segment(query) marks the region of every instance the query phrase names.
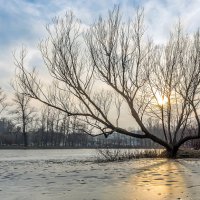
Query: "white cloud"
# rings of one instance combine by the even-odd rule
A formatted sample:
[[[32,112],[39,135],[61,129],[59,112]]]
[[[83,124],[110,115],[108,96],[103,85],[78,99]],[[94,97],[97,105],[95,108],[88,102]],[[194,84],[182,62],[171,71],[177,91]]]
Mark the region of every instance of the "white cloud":
[[[169,35],[169,31],[175,26],[179,19],[180,19],[182,23],[188,31],[196,31],[197,29],[200,25],[199,21],[200,17],[200,1],[198,0],[190,0],[192,1],[184,0],[186,1],[180,0],[170,0],[164,1],[156,0],[152,0],[150,1],[146,1],[143,6],[144,6],[145,10],[145,18],[148,26],[148,30],[152,35],[157,42],[162,42],[166,40],[166,39]]]
[[[148,33],[158,42],[164,42],[168,36],[169,31],[174,24],[178,21],[179,17],[191,32],[197,29],[200,24],[199,20],[200,18],[200,0],[151,0],[135,1],[133,2],[129,0],[109,0],[111,1],[103,0],[99,1],[93,0],[60,0],[58,1],[54,0],[42,1],[36,0],[34,3],[27,0],[0,0],[0,47],[1,51],[0,56],[0,84],[4,87],[8,87],[10,79],[14,74],[15,67],[13,63],[12,52],[14,50],[20,49],[22,44],[28,48],[29,54],[29,64],[35,66],[39,69],[43,66],[41,57],[37,48],[39,41],[46,36],[45,28],[45,24],[49,23],[54,16],[63,15],[68,10],[72,10],[78,18],[80,18],[85,25],[91,24],[100,14],[103,15],[107,14],[108,9],[112,9],[115,4],[120,4],[123,15],[131,17],[134,15],[134,11],[139,3],[145,10],[145,19]]]

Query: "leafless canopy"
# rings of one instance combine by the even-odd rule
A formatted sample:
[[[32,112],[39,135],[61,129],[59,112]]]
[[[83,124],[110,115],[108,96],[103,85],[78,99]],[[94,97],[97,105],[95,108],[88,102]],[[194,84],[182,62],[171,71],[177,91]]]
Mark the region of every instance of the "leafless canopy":
[[[21,52],[20,58],[16,58],[17,74],[18,84],[22,93],[30,97],[38,100],[65,113],[69,116],[76,116],[82,122],[87,123],[88,133],[93,133],[99,130],[99,134],[108,135],[115,132],[139,138],[149,138],[163,146],[169,151],[176,151],[182,143],[188,140],[200,137],[200,121],[198,113],[199,105],[200,57],[200,41],[199,30],[192,36],[185,34],[179,24],[170,35],[168,42],[164,45],[156,45],[146,36],[143,24],[144,19],[143,10],[137,10],[134,20],[127,22],[123,22],[118,6],[108,13],[108,18],[99,17],[97,21],[86,30],[79,21],[71,12],[67,13],[64,18],[55,18],[52,24],[46,27],[50,37],[40,43],[40,50],[45,64],[53,78],[53,83],[48,89],[43,86],[35,70],[28,72],[24,67],[25,52],[24,48]],[[136,122],[141,129],[141,133],[136,133],[129,131],[121,126],[120,121],[122,117],[121,112],[125,107],[129,109],[128,113]],[[159,136],[154,134],[147,126],[148,117],[162,127],[162,131]],[[198,127],[198,133],[190,132],[194,126]]]
[[[20,93],[16,80],[12,82],[12,86],[15,91],[13,100],[14,104],[15,108],[14,106],[13,112],[12,110],[11,113],[14,117],[13,119],[16,121],[19,126],[21,126],[24,140],[24,146],[26,147],[28,144],[27,138],[27,134],[28,128],[33,121],[35,116],[35,111],[31,105],[30,106],[31,97],[24,95],[26,94]]]
[[[2,113],[5,109],[7,107],[7,103],[5,102],[6,98],[6,96],[1,87],[0,90],[0,113]]]

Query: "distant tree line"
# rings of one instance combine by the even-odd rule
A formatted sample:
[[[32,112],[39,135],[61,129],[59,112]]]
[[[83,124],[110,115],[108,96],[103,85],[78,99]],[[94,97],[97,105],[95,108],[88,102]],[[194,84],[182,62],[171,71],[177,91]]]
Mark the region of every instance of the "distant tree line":
[[[92,134],[86,134],[84,130],[84,125],[79,123],[79,121],[75,118],[69,118],[66,114],[62,112],[47,106],[43,106],[39,111],[30,107],[28,109],[33,111],[29,120],[28,119],[25,127],[26,133],[26,137],[24,137],[24,131],[23,116],[19,112],[18,105],[12,106],[12,111],[9,110],[9,113],[5,119],[5,117],[0,119],[0,145],[2,148],[11,147],[21,147],[46,148],[107,148],[105,147],[114,148],[161,148],[161,146],[149,139],[142,140],[128,136],[119,134],[120,133],[114,133],[106,138],[104,135],[93,137]],[[161,127],[159,127],[159,123],[153,122],[150,118],[148,121],[149,130],[150,128],[159,138]],[[193,142],[184,144],[189,147],[199,148],[200,141],[196,140]],[[134,131],[139,134],[141,131]],[[16,104],[16,101],[13,102]]]
[[[87,125],[77,120],[77,117],[69,117],[66,113],[48,106],[36,106],[41,109],[36,109],[30,98],[18,92],[17,88],[13,81],[12,85],[15,90],[12,102],[8,102],[5,94],[0,87],[0,112],[1,116],[0,121],[0,147],[4,148],[9,146],[14,147],[23,147],[48,148],[107,148],[105,147],[114,148],[161,148],[161,146],[149,139],[140,140],[140,139],[125,135],[120,134],[116,132],[109,136],[102,134],[94,137],[93,133],[87,131]],[[164,136],[159,133],[163,130],[158,121],[148,118],[147,123],[148,129],[153,132],[158,138],[163,139]],[[196,140],[185,143],[185,146],[192,147],[196,149],[200,149],[200,140]],[[192,129],[188,130],[188,135],[197,133],[197,127]],[[134,130],[137,134],[141,134],[139,130]],[[131,131],[134,131],[130,128]]]

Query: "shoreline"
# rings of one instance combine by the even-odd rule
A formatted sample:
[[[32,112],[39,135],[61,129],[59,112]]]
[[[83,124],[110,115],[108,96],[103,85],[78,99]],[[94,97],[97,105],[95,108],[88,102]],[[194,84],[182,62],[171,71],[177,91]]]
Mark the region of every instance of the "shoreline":
[[[105,149],[107,148],[102,147],[98,148],[96,147],[34,147],[28,146],[30,147],[16,146],[0,146],[0,150],[82,150],[86,149],[87,150],[92,149],[96,150],[101,149]],[[199,159],[200,157],[200,150],[190,149],[180,149],[177,154],[177,155],[175,159],[194,158]],[[165,150],[161,148],[156,148],[152,149],[148,148],[137,148],[131,147],[133,148],[128,147],[116,148],[112,147],[114,148],[108,148],[111,150],[119,149],[124,150],[163,150],[163,154]],[[155,156],[155,158],[165,158],[165,156]],[[149,158],[149,157],[142,156],[142,152],[141,154],[141,158]],[[154,158],[153,156],[150,158]],[[137,159],[140,158],[139,156]],[[133,159],[135,158],[130,158]],[[145,155],[145,151],[144,152]]]
[[[32,150],[40,149],[38,150],[47,149],[105,149],[108,147],[57,147],[59,146],[51,147],[38,147],[30,146],[26,147],[22,146],[0,146],[0,150],[3,149],[7,150],[12,149],[16,149],[14,150],[20,149],[18,150],[25,149],[34,149]],[[132,149],[130,150],[137,149],[163,149],[161,148],[145,148],[129,147],[110,147],[107,149]]]

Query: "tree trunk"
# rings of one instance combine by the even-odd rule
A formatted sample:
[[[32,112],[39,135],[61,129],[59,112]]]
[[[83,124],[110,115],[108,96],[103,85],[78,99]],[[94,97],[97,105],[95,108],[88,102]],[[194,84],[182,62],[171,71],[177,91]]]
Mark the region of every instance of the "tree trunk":
[[[179,150],[179,147],[173,147],[169,149],[166,149],[166,156],[169,158],[174,158],[172,159],[176,158],[178,150]]]
[[[25,132],[23,133],[24,137],[24,147],[27,147],[28,143],[27,142],[27,133]]]
[[[27,147],[28,143],[27,145],[27,135],[25,127],[25,123],[23,123],[23,133],[24,143],[24,147]]]

